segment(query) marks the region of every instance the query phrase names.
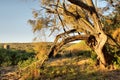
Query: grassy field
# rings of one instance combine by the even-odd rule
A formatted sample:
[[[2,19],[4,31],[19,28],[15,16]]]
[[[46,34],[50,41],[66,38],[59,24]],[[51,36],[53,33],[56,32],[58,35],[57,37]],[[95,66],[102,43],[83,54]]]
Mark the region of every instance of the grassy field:
[[[95,66],[95,63],[96,57],[95,53],[91,51],[89,47],[83,42],[81,42],[77,44],[74,43],[68,44],[61,49],[58,54],[55,58],[48,59],[42,66],[38,66],[41,62],[42,64],[41,60],[45,57],[43,56],[39,58],[41,59],[36,59],[36,55],[41,53],[36,53],[35,49],[34,48],[34,47],[37,48],[36,50],[41,52],[43,53],[47,51],[43,51],[38,49],[42,46],[38,46],[38,42],[37,44],[33,43],[9,43],[11,49],[7,50],[1,48],[0,53],[0,59],[4,61],[2,62],[1,60],[0,75],[0,80],[10,80],[8,79],[15,80],[120,80],[120,69],[118,68],[114,69],[107,69],[103,70],[97,66]],[[19,70],[25,68],[27,67],[29,68],[25,71],[24,72],[23,70],[21,74],[14,73]],[[42,49],[44,50],[48,50],[52,44],[53,43],[47,43],[47,49]],[[13,58],[13,54],[14,56],[14,61]],[[11,63],[15,63],[16,64],[11,64]],[[7,58],[4,57],[8,56],[7,57]],[[6,65],[7,63],[9,65]],[[2,43],[1,45],[3,45]],[[39,56],[41,56],[40,54]],[[43,46],[43,43],[42,44]],[[5,63],[6,61],[6,64]],[[28,67],[29,66],[31,67]]]
[[[89,57],[81,56],[75,56],[70,58],[65,57],[67,58],[52,59],[44,65],[44,69],[40,69],[40,76],[39,80],[119,80],[120,78],[120,70],[102,70],[98,67],[96,67],[93,61],[93,59],[92,61]]]

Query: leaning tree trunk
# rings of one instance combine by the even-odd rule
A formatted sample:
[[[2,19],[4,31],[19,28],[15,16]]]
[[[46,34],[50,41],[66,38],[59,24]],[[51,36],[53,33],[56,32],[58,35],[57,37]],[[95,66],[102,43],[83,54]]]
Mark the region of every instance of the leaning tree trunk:
[[[87,2],[89,7],[93,7],[89,9],[91,9],[90,12],[91,10],[92,14],[90,14],[93,20],[94,26],[95,31],[99,33],[96,35],[95,36],[95,37],[97,41],[97,43],[94,48],[93,48],[96,53],[97,54],[99,59],[100,59],[99,62],[100,60],[99,64],[100,62],[100,66],[106,67],[108,65],[112,63],[109,63],[108,57],[109,58],[110,57],[108,53],[106,52],[108,51],[103,50],[106,48],[104,47],[107,40],[107,36],[104,32],[102,28],[103,28],[103,24],[101,22],[96,9],[94,5],[92,0],[86,0],[86,2]],[[110,62],[112,62],[111,60]]]

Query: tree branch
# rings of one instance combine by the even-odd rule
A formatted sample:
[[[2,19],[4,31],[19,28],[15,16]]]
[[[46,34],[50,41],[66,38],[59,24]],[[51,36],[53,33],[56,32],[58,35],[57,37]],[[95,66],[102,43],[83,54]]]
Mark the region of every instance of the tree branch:
[[[67,31],[64,33],[60,33],[62,34],[57,35],[54,41],[55,45],[58,41],[58,40],[67,34],[67,35],[71,33],[76,32],[76,29],[72,29],[72,30]]]
[[[96,11],[94,7],[93,6],[89,6],[81,1],[82,0],[67,0],[70,2],[76,5],[78,5],[78,6],[83,8],[88,11],[92,14],[92,13],[96,13]]]
[[[118,46],[118,48],[120,48],[120,44],[118,43],[117,42],[110,34],[105,34]]]
[[[75,36],[71,36],[66,38],[59,43],[54,44],[51,48],[48,54],[47,54],[50,59],[52,57],[55,56],[62,46],[70,42],[72,42],[78,40],[87,40],[89,36],[87,35],[77,35]]]

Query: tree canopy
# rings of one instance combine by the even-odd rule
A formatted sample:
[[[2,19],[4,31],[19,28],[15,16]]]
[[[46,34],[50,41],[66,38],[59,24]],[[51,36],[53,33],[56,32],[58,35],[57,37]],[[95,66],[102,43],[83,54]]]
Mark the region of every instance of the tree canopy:
[[[86,40],[86,42],[90,48],[94,50],[98,56],[100,60],[100,64],[103,64],[104,66],[110,63],[110,65],[112,61],[109,60],[111,59],[106,59],[108,55],[109,55],[104,47],[108,40],[108,37],[119,46],[119,43],[115,41],[119,41],[120,40],[116,40],[110,35],[114,32],[112,31],[120,27],[120,4],[119,6],[120,2],[119,0],[40,0],[41,9],[39,10],[34,10],[33,12],[34,16],[34,20],[29,20],[29,22],[32,26],[33,30],[33,32],[40,32],[47,29],[51,32],[50,35],[54,34],[55,31],[60,31],[61,33],[56,35],[56,39],[54,41],[54,45],[52,46],[50,51],[48,55],[49,55],[49,57],[54,55],[58,52],[61,47],[67,43],[78,40]],[[106,5],[103,7],[99,7],[97,4],[102,1],[106,1]],[[118,33],[117,33],[113,35],[117,36],[116,35],[118,36]],[[46,32],[45,30],[44,32]]]
[[[79,32],[83,33],[87,33],[92,34],[97,33],[96,29],[94,28],[96,24],[94,18],[96,17],[90,14],[97,13],[96,16],[100,17],[99,18],[99,20],[97,20],[102,22],[101,26],[103,29],[105,28],[107,32],[107,29],[109,29],[108,26],[113,28],[117,26],[118,27],[117,25],[119,25],[119,12],[120,14],[119,7],[119,0],[113,0],[115,1],[109,0],[103,0],[106,1],[106,6],[104,7],[98,7],[97,4],[102,0],[94,1],[94,5],[93,3],[90,3],[88,6],[89,1],[76,0],[72,1],[74,0],[40,0],[41,9],[39,10],[34,10],[33,12],[35,20],[29,20],[30,24],[32,24],[33,28],[33,32],[36,32],[44,29],[47,28],[51,31],[50,35],[54,32],[63,29],[63,31],[66,31],[71,29],[75,29]],[[107,15],[105,15],[106,12],[110,13]],[[79,25],[78,23],[80,23],[80,27]],[[104,26],[102,25],[105,24]]]

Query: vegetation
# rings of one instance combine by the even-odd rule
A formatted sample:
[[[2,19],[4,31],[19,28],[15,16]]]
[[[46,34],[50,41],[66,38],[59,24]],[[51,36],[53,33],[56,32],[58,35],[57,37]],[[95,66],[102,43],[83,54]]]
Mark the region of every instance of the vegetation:
[[[100,66],[95,66],[96,64],[96,58],[97,56],[94,51],[91,51],[90,47],[86,48],[88,46],[84,43],[86,42],[80,42],[76,44],[75,43],[69,44],[65,46],[61,50],[61,52],[59,52],[59,56],[57,56],[47,61],[43,64],[41,66],[42,61],[44,58],[46,54],[44,53],[47,49],[47,52],[50,48],[50,44],[46,45],[47,46],[43,45],[47,48],[43,48],[43,46],[42,45],[40,46],[40,44],[46,44],[47,44],[47,43],[39,43],[39,47],[40,47],[42,46],[42,48],[38,48],[38,45],[34,44],[32,48],[35,48],[36,52],[37,53],[28,53],[30,52],[21,53],[20,50],[8,49],[10,50],[2,49],[0,51],[3,52],[5,52],[0,55],[4,57],[0,57],[2,62],[0,69],[0,74],[1,72],[0,79],[12,79],[33,80],[44,80],[49,79],[56,80],[66,80],[77,79],[75,80],[84,79],[82,80],[91,79],[111,79],[115,78],[119,79],[118,74],[120,67],[120,57],[117,55],[114,57],[118,58],[117,61],[114,61],[114,64],[116,68],[115,71],[110,71],[114,69],[110,69],[109,71],[108,69],[104,70],[100,70],[102,69],[98,67]],[[6,69],[10,67],[4,67],[6,66],[11,66],[13,69],[9,69],[8,70]],[[17,56],[15,58],[11,60],[13,54]],[[17,66],[17,68],[15,67],[12,67],[13,66]],[[22,43],[21,46],[23,46]],[[113,53],[115,52],[114,50]],[[13,63],[15,64],[10,64]],[[14,68],[16,69],[15,71]],[[4,74],[2,73],[5,72]],[[4,62],[3,60],[4,58]],[[117,68],[118,70],[116,70]],[[20,44],[19,45],[20,47]],[[27,48],[26,49],[27,51]],[[9,62],[11,63],[8,63]],[[11,72],[12,71],[14,72]],[[111,75],[110,73],[111,72]],[[117,75],[114,75],[115,74]]]
[[[0,48],[0,66],[5,66],[3,67],[14,65],[16,65],[20,62],[22,62],[30,58],[34,58],[34,55],[36,55],[32,52],[26,52],[18,50],[8,50]]]
[[[9,44],[11,49],[4,49],[0,46],[0,79],[3,80],[9,79],[16,80],[114,80],[119,80],[120,78],[119,76],[120,72],[120,26],[120,18],[119,20],[120,14],[120,9],[119,0],[103,0],[108,4],[104,7],[98,7],[96,4],[102,0],[93,2],[93,0],[41,0],[40,3],[42,6],[42,10],[37,10],[33,11],[34,16],[35,20],[29,20],[29,22],[32,26],[33,28],[33,32],[38,32],[41,36],[34,39],[45,37],[45,34],[42,32],[48,32],[44,30],[49,30],[51,31],[50,35],[54,34],[56,37],[53,43],[42,42],[30,43],[33,45],[27,44],[20,44],[21,46],[17,44]],[[5,67],[7,69],[8,66],[17,66],[17,70],[13,71],[15,72],[7,73],[4,70]],[[80,42],[75,44],[76,43],[69,43],[80,39]],[[106,15],[106,11],[108,13],[111,8],[112,10],[110,13]],[[61,33],[56,34],[55,31],[59,31]],[[12,46],[11,45],[14,45],[14,47]]]

